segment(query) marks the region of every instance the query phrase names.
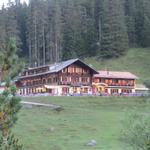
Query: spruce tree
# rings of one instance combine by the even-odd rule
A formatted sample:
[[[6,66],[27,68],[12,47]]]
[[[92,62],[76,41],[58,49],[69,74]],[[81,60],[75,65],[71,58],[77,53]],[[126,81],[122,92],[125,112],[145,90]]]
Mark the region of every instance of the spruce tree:
[[[136,18],[135,20],[136,14],[136,1],[134,0],[125,0],[125,5],[124,3],[125,7],[124,5],[125,9],[125,11],[126,23],[128,35],[129,41],[129,45],[130,47],[134,47],[137,46],[137,39],[136,28],[135,24],[136,26]]]
[[[150,1],[148,0],[144,0],[143,3],[143,28],[141,28],[141,37],[140,42],[141,40],[141,46],[144,47],[149,47],[150,45],[150,29],[149,31],[150,27],[150,10],[149,12],[150,5]]]
[[[102,42],[101,53],[101,57],[107,58],[114,57],[119,57],[119,56],[124,54],[128,47],[128,38],[126,29],[124,12],[123,5],[121,0],[105,0],[104,2],[103,0],[102,13]]]

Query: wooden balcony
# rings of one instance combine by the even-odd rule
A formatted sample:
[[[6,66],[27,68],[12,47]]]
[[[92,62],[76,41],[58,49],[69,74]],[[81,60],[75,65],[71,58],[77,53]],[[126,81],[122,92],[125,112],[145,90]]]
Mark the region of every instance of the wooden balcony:
[[[133,87],[134,85],[134,83],[107,83],[108,86],[128,86],[129,88],[129,86]]]
[[[59,85],[65,85],[78,86],[87,86],[92,85],[88,82],[70,82],[66,81],[63,81],[59,82]]]

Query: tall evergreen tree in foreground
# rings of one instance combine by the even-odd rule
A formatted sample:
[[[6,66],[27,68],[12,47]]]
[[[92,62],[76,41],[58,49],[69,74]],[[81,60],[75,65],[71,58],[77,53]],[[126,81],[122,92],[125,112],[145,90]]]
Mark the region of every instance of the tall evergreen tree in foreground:
[[[0,150],[21,150],[22,148],[22,146],[18,144],[18,139],[15,138],[13,134],[11,134],[11,129],[17,120],[17,114],[21,107],[20,100],[22,100],[18,97],[16,97],[16,87],[11,83],[14,78],[18,73],[20,71],[21,65],[17,65],[21,63],[18,62],[19,60],[16,54],[16,45],[14,40],[12,38],[11,40],[7,42],[5,50],[1,52],[1,64],[0,62],[1,70],[1,74],[2,78],[1,80],[6,83],[6,88],[0,96],[0,140]]]

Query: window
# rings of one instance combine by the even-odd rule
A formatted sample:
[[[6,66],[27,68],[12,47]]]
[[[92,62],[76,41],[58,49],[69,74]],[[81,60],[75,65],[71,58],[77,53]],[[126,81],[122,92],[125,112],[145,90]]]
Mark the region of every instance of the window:
[[[82,73],[82,68],[79,68],[79,72]]]
[[[101,78],[100,81],[101,83],[105,83],[105,79],[103,78]]]
[[[75,82],[79,82],[79,77],[76,77],[75,80]]]
[[[88,88],[83,88],[83,93],[88,93]]]
[[[85,82],[83,83],[88,82],[88,78],[87,77],[83,77],[82,80],[82,82]]]
[[[134,85],[133,84],[132,80],[126,80],[127,87],[128,86]]]
[[[111,94],[116,93],[118,93],[118,89],[111,89]]]
[[[76,68],[76,73],[79,73],[79,68]]]
[[[27,73],[26,71],[22,73],[21,76],[23,76],[28,75],[28,71]]]
[[[46,84],[46,79],[43,79],[43,84]]]
[[[87,69],[83,69],[83,73],[87,73],[89,71]]]
[[[57,77],[54,77],[53,79],[53,83],[56,83],[57,81]]]
[[[51,83],[52,81],[52,79],[50,78],[48,78],[48,83]]]
[[[64,74],[66,71],[65,67],[62,71]]]
[[[31,85],[31,82],[27,82],[26,85],[29,86]]]
[[[131,93],[133,91],[130,89],[122,89],[122,93]]]
[[[99,83],[99,79],[97,78],[96,77],[93,81],[93,82],[98,83]]]
[[[42,84],[42,80],[39,80],[39,84]]]
[[[67,81],[67,77],[62,77],[62,81]]]
[[[117,79],[113,79],[113,83],[118,83],[119,80]]]
[[[39,84],[38,80],[36,80],[35,83],[37,86]]]
[[[71,65],[68,69],[69,74],[70,73],[73,73],[74,69]]]

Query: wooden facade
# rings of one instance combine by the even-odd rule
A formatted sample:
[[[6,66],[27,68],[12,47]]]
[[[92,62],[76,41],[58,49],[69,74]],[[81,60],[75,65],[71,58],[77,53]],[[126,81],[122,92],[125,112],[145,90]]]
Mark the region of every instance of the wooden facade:
[[[78,59],[72,59],[70,60],[40,67],[30,68],[25,69],[22,74],[18,77],[16,84],[19,90],[19,94],[22,95],[27,95],[43,93],[47,93],[50,95],[65,95],[86,94],[91,94],[96,95],[97,93],[100,94],[108,94],[110,95],[128,93],[133,93],[135,92],[136,82],[137,77],[129,72],[125,72],[101,71],[98,72],[80,60]]]
[[[129,72],[123,72],[103,71],[99,71],[99,74],[93,76],[93,88],[94,92],[98,92],[104,94],[108,94],[112,95],[117,94],[124,94],[135,93],[136,81],[137,77]]]
[[[48,93],[51,95],[56,95],[79,94],[90,93],[92,90],[92,78],[95,73],[97,73],[94,69],[84,63],[78,59],[74,59],[72,60],[71,60],[55,64],[41,67],[29,68],[24,71],[19,77],[17,82],[16,83],[16,84],[19,89],[19,94],[22,95],[27,95],[41,93]]]

